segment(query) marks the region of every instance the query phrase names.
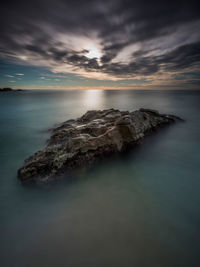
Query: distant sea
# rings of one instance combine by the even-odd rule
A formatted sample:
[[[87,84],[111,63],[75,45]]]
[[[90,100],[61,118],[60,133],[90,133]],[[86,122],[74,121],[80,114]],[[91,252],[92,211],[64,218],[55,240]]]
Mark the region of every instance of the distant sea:
[[[0,94],[0,267],[7,267],[113,267],[196,267],[200,266],[200,107],[200,91],[128,91],[124,90],[118,91],[47,91],[34,90],[19,92],[9,92]],[[80,116],[89,109],[101,109],[114,108],[122,110],[134,110],[141,107],[157,109],[161,112],[178,115],[185,119],[185,123],[178,123],[163,129],[147,137],[142,145],[125,157],[112,157],[103,161],[90,170],[80,173],[79,178],[63,179],[54,184],[39,186],[33,185],[25,186],[20,183],[16,176],[18,168],[23,164],[24,159],[43,147],[49,135],[48,129],[60,122]]]

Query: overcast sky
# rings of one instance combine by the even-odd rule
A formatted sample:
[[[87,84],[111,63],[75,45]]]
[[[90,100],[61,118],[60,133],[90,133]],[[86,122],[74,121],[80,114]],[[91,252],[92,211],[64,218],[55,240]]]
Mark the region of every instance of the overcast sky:
[[[6,0],[1,4],[0,25],[0,86],[6,86],[26,88],[87,88],[156,89],[195,89],[200,88],[200,10],[196,0],[185,1],[117,0],[98,1],[94,0],[54,0],[14,1]]]

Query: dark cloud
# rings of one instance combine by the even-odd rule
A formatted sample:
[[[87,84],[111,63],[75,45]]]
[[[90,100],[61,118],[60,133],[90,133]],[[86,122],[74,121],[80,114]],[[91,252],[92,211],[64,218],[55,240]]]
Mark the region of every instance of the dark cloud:
[[[175,71],[180,71],[193,66],[199,68],[200,64],[200,42],[190,44],[181,46],[168,53],[158,56],[149,56],[142,57],[142,51],[140,51],[139,56],[135,61],[128,64],[121,64],[117,63],[111,64],[106,64],[102,66],[104,72],[122,77],[133,77],[136,75],[151,75],[160,71],[168,71],[166,72]]]
[[[5,59],[10,57],[13,58],[19,55],[29,55],[31,64],[32,61],[43,60],[51,68],[60,64],[67,64],[75,68],[80,68],[88,72],[98,72],[121,78],[132,77],[139,75],[151,75],[159,72],[182,71],[189,67],[200,67],[200,18],[199,5],[197,1],[174,1],[114,0],[108,1],[89,0],[85,1],[81,0],[55,0],[37,0],[33,1],[17,0],[14,1],[9,0],[1,2],[0,27],[0,56]],[[101,58],[90,58],[86,56],[89,51],[83,47],[80,40],[81,36],[84,36],[92,42],[93,38],[97,39],[101,48]],[[71,36],[76,36],[75,44],[70,41]],[[64,35],[66,39],[58,38],[58,34]],[[136,51],[131,51],[133,45],[137,45]],[[119,60],[115,59],[122,53]],[[123,61],[123,53],[125,54]],[[123,52],[125,48],[127,51]]]

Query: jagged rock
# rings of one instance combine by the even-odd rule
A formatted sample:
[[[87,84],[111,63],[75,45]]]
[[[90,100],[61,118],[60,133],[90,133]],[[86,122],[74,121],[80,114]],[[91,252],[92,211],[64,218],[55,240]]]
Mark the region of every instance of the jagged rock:
[[[161,114],[157,111],[149,109],[141,109],[133,112],[114,110],[116,109],[109,109],[107,110],[94,110],[86,112],[84,115],[76,120],[68,120],[52,130],[52,135],[48,141],[46,147],[42,150],[37,152],[32,156],[25,160],[25,163],[23,167],[19,169],[18,176],[22,181],[35,180],[45,180],[56,177],[59,174],[65,171],[87,164],[93,163],[96,158],[103,156],[109,153],[119,152],[140,142],[148,132],[163,125],[171,123],[180,118],[172,115]]]

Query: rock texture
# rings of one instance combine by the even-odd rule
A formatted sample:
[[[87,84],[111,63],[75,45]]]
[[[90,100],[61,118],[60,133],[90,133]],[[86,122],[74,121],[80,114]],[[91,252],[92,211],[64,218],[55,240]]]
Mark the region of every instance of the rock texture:
[[[18,176],[22,181],[35,180],[45,180],[56,177],[59,174],[65,171],[87,164],[91,164],[97,158],[105,155],[109,153],[119,152],[127,148],[136,144],[142,140],[147,133],[163,125],[169,124],[180,118],[170,115],[161,114],[157,111],[148,109],[142,109],[131,112],[127,111],[121,111],[113,109],[109,109],[107,110],[94,110],[86,112],[84,115],[76,120],[68,120],[52,130],[52,134],[46,146],[43,150],[39,151],[32,156],[25,160],[25,163],[23,167],[19,169]]]

